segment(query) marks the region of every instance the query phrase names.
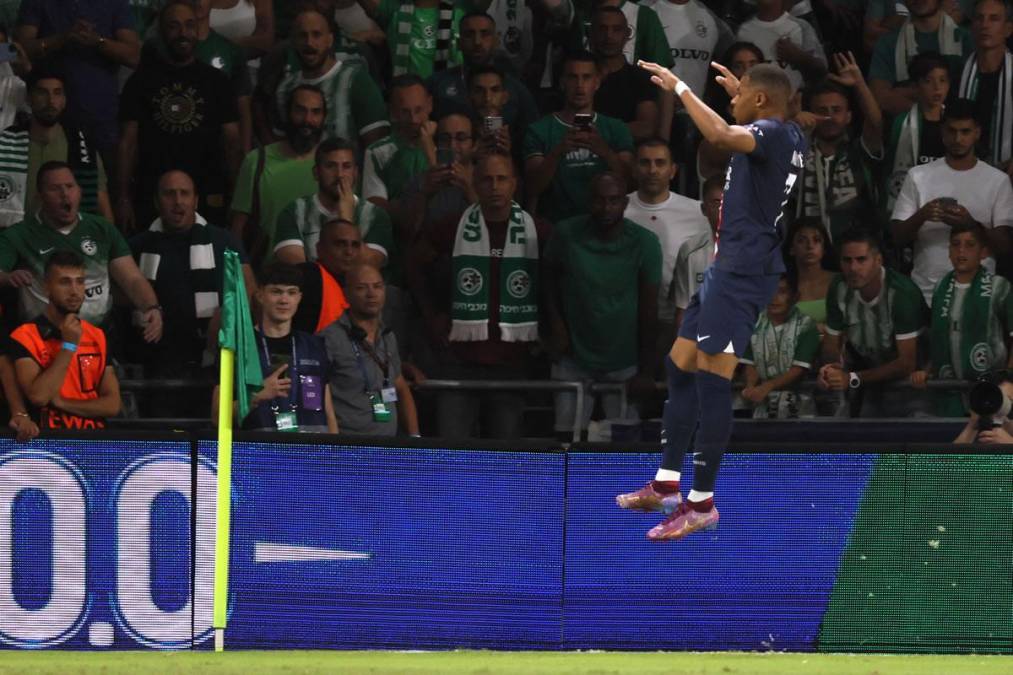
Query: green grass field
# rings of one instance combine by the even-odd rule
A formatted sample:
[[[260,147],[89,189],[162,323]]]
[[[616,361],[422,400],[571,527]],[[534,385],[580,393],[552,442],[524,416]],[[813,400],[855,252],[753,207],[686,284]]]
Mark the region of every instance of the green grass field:
[[[278,651],[226,652],[222,654],[133,652],[115,653],[50,652],[0,652],[0,674],[20,673],[69,675],[83,673],[144,675],[150,673],[209,673],[220,675],[266,673],[314,673],[428,675],[493,674],[543,675],[635,673],[639,675],[786,675],[790,674],[891,675],[931,675],[935,673],[984,675],[1013,673],[1013,657],[997,656],[875,655],[752,653],[495,652],[477,651],[408,653],[399,652]]]

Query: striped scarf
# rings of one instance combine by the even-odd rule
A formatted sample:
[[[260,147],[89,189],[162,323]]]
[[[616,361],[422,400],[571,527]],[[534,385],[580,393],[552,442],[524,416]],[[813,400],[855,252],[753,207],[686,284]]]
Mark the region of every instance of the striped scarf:
[[[195,316],[199,319],[206,319],[211,317],[219,306],[219,283],[216,272],[217,266],[216,255],[207,221],[196,213],[196,222],[190,230],[189,267],[189,276],[194,293],[194,304]],[[145,238],[139,261],[139,267],[144,277],[154,284],[157,280],[161,259],[160,249],[161,235]],[[149,232],[164,233],[162,221],[159,217],[150,225]]]
[[[896,200],[899,195],[908,171],[918,164],[920,139],[922,126],[922,115],[919,107],[916,103],[904,116],[897,118],[894,124],[892,136],[893,140],[892,147],[895,148],[889,181],[887,186],[886,203],[887,212],[892,213]]]
[[[411,36],[415,7],[414,2],[403,2],[399,8],[396,21],[397,30],[393,69],[393,76],[403,75],[412,71],[410,54],[411,50]],[[453,22],[454,4],[453,0],[440,0],[438,17],[436,49],[434,57],[434,72],[439,72],[446,69],[449,62]]]
[[[1013,55],[1007,50],[1004,56],[990,127],[990,146],[987,161],[996,167],[1013,157]],[[972,54],[965,63],[960,82],[959,97],[976,100],[979,90],[979,71],[976,54]]]
[[[490,307],[490,284],[497,284],[499,288],[498,323],[502,342],[532,342],[538,340],[538,235],[533,219],[515,202],[512,206],[499,266],[499,279],[491,279],[491,246],[489,232],[480,205],[475,204],[465,211],[459,222],[452,254],[452,266],[454,283],[450,340],[455,342],[484,341],[489,339]]]
[[[25,215],[31,139],[27,125],[9,128],[0,135],[0,227],[7,227],[24,219]],[[87,142],[83,133],[64,125],[63,129],[67,140],[67,161],[82,191],[80,210],[89,213],[97,213],[99,176],[97,151]]]

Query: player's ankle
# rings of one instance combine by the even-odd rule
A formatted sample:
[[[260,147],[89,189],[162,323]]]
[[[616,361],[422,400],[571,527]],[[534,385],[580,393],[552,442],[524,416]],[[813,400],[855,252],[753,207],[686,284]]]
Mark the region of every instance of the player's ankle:
[[[651,480],[653,490],[660,494],[671,494],[679,492],[680,486],[679,481],[663,480]]]

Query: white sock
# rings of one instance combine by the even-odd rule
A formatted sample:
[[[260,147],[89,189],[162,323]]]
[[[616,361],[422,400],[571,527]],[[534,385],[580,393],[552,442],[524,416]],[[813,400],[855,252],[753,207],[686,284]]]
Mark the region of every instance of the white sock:
[[[695,490],[691,490],[687,498],[688,501],[695,502],[700,502],[704,501],[713,497],[714,492],[703,492]]]
[[[659,468],[656,473],[654,480],[659,481],[679,482],[681,477],[681,472],[662,468]]]

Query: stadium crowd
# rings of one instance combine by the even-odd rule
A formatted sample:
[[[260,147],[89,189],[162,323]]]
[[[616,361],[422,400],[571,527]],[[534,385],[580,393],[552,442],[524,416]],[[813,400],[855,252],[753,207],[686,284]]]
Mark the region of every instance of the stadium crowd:
[[[658,415],[657,381],[683,313],[715,254],[728,156],[703,141],[673,96],[664,94],[636,64],[640,58],[667,66],[730,120],[730,96],[713,81],[715,60],[739,77],[760,61],[778,63],[797,89],[793,116],[811,139],[805,165],[780,221],[789,271],[757,326],[740,374],[742,414],[762,417],[967,415],[961,393],[923,389],[931,380],[969,380],[1007,365],[1013,320],[1013,53],[1013,11],[1006,0],[321,0],[6,0],[0,4],[0,201],[0,288],[4,336],[0,372],[11,427],[23,438],[43,430],[102,428],[109,417],[208,418],[213,406],[225,251],[238,251],[250,299],[263,384],[240,428],[512,439],[533,433],[525,416],[540,394],[511,388],[412,393],[426,379],[473,381],[559,380],[620,384],[578,411],[575,391],[555,391],[544,427],[568,439],[578,414],[622,420]],[[158,390],[159,380],[196,381],[185,397]],[[152,385],[128,396],[118,384],[127,374]]]

